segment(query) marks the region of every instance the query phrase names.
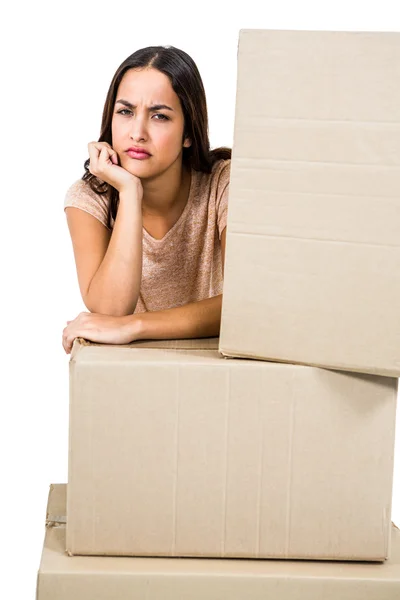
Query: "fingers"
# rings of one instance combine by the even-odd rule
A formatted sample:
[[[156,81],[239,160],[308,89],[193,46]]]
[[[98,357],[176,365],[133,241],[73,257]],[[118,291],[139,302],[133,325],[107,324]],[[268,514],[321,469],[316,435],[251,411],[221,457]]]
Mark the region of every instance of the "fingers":
[[[70,349],[65,337],[63,333],[62,340],[62,344],[64,351],[68,354],[70,353]]]
[[[62,337],[62,344],[64,349],[67,354],[69,353],[69,350],[67,342],[66,333],[67,328],[66,326],[63,330]],[[67,327],[71,321],[67,321]]]
[[[76,336],[70,335],[66,332],[68,328],[66,327],[63,331],[62,340],[62,344],[65,351],[68,355],[71,351],[73,342]]]
[[[73,321],[67,321],[67,326],[63,329],[62,340],[62,344],[65,351],[68,355],[70,353],[72,348],[73,342],[75,338],[77,335],[71,332],[71,327],[68,325]]]
[[[100,150],[99,159],[99,160],[101,159],[106,160],[109,156],[109,150],[106,146],[102,146]]]
[[[62,340],[62,344],[65,351],[68,355],[71,352],[73,343],[75,338],[80,336],[83,332],[82,327],[86,324],[89,317],[87,316],[91,314],[90,312],[82,311],[72,322],[71,320],[67,321],[67,326],[63,329]],[[75,320],[75,324],[71,326],[69,324],[73,322]]]
[[[111,163],[114,164],[118,164],[118,155],[111,145],[106,142],[89,142],[88,147],[90,160],[89,169],[90,173],[101,179],[104,174],[104,168]]]

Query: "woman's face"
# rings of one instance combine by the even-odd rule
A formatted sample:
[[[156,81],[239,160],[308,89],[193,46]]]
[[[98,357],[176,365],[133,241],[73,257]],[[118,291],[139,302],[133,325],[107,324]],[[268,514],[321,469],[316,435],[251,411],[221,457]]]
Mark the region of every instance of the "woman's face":
[[[182,146],[189,147],[191,142],[187,139],[182,145],[182,138],[184,126],[184,119],[179,99],[173,89],[167,76],[154,68],[147,68],[142,70],[130,69],[124,74],[117,91],[112,120],[112,146],[119,156],[121,166],[136,176],[145,178],[160,174],[168,169],[177,160],[181,161]],[[150,157],[144,160],[133,158],[127,154],[127,150],[134,146],[142,148],[150,153]],[[164,107],[154,108],[155,105],[165,105]]]

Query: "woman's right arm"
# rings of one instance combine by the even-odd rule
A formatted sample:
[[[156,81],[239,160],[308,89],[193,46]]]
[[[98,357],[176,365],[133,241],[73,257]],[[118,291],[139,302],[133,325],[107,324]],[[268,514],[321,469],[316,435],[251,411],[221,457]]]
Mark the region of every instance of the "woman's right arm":
[[[142,271],[142,220],[141,197],[134,187],[121,191],[119,205],[113,229],[111,233],[98,219],[76,207],[66,207],[67,221],[72,240],[79,285],[84,304],[90,312],[119,316],[133,314],[139,297]]]
[[[143,190],[140,179],[126,171],[116,164],[118,160],[117,154],[110,145],[104,142],[94,142],[89,144],[90,163],[90,172],[111,184],[119,191],[119,205],[112,232],[94,216],[77,207],[67,206],[65,210],[73,247],[80,289],[83,301],[90,312],[118,316],[133,314],[139,297],[142,273],[142,204]]]

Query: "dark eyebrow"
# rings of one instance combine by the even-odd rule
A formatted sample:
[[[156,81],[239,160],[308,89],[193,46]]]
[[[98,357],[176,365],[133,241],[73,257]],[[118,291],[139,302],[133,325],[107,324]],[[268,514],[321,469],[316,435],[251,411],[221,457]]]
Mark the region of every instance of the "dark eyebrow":
[[[149,108],[150,111],[154,111],[158,110],[163,109],[169,110],[174,112],[173,108],[163,104],[157,104],[150,107]],[[132,104],[128,101],[121,99],[120,99],[116,101],[116,104],[119,103],[129,108],[136,108],[136,106]]]

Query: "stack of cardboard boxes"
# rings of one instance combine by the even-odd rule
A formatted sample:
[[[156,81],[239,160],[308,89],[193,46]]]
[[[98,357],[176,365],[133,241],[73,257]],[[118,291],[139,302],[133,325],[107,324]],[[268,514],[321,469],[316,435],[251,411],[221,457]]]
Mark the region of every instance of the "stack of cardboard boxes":
[[[37,600],[229,599],[330,600],[393,600],[400,597],[400,532],[391,522],[391,510],[397,386],[400,362],[400,33],[240,30],[236,108],[229,200],[223,302],[220,339],[140,341],[123,346],[107,346],[76,339],[70,359],[70,444],[68,484],[50,487],[45,544],[38,576]]]

